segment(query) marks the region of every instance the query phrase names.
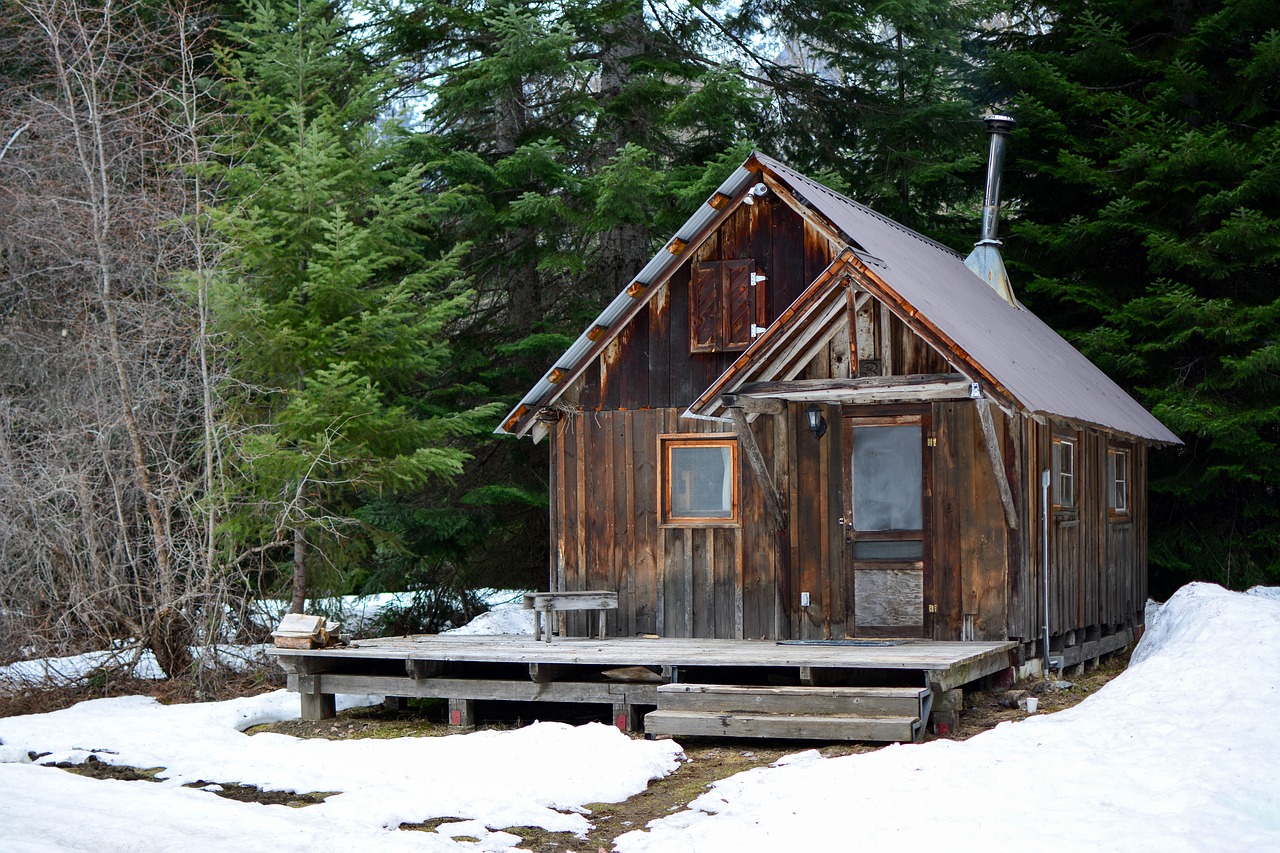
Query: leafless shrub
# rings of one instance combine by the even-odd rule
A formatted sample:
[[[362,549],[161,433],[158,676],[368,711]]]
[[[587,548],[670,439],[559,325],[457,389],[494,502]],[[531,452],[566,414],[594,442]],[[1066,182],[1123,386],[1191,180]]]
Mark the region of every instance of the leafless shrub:
[[[102,647],[127,636],[152,649],[166,673],[207,678],[188,650],[192,645],[219,642],[225,613],[238,608],[245,589],[218,559],[220,440],[218,348],[207,332],[207,278],[217,260],[204,209],[215,188],[207,185],[204,123],[211,116],[199,87],[203,31],[212,23],[194,5],[72,0],[21,0],[0,10],[0,53],[16,59],[0,69],[0,142],[0,440],[0,661]]]

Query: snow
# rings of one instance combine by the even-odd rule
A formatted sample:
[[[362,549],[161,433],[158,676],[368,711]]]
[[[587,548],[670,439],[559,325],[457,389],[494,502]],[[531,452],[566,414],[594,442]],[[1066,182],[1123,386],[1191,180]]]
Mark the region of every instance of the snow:
[[[1233,592],[1193,583],[1158,607],[1128,670],[1076,708],[1005,724],[967,741],[891,746],[871,753],[828,759],[809,749],[717,783],[683,810],[617,839],[619,853],[738,853],[848,849],[982,849],[1007,844],[1030,850],[1280,850],[1280,793],[1272,781],[1280,760],[1280,737],[1271,721],[1279,694],[1271,667],[1280,652],[1280,596],[1274,591]],[[49,714],[0,719],[0,850],[186,851],[194,841],[204,850],[284,853],[330,849],[370,851],[517,851],[520,839],[503,829],[523,825],[580,833],[590,826],[585,804],[626,799],[678,765],[678,744],[629,739],[609,726],[539,723],[514,731],[388,740],[305,740],[274,734],[243,735],[255,723],[295,717],[297,696],[280,692],[228,702],[164,706],[144,696],[97,700]],[[275,790],[337,792],[321,804],[300,808],[238,803],[186,784],[243,783]],[[161,769],[162,783],[86,779],[30,763],[29,752],[45,753],[38,762],[98,760]],[[433,832],[395,831],[396,826],[436,818],[454,818]]]
[[[464,849],[437,832],[428,846],[404,847],[388,829],[441,816],[469,819],[464,834],[481,837],[481,849],[508,849],[520,840],[509,833],[496,834],[482,827],[539,826],[551,831],[586,832],[585,803],[625,800],[677,766],[680,749],[674,742],[633,740],[603,723],[580,726],[543,722],[512,731],[486,731],[442,737],[357,740],[301,739],[270,733],[247,736],[241,731],[253,725],[296,717],[297,695],[278,691],[263,696],[212,703],[165,706],[148,697],[102,698],[56,712],[0,720],[0,762],[25,762],[34,751],[42,763],[85,761],[91,755],[102,762],[148,768],[161,767],[162,784],[67,781],[63,772],[0,763],[0,850],[21,839],[54,838],[54,850],[82,832],[86,849],[167,849],[168,838],[182,838],[184,826],[199,826],[208,810],[229,804],[219,823],[237,826],[244,806],[181,785],[237,782],[268,790],[339,793],[305,810],[276,807],[246,813],[245,833],[263,820],[297,823],[300,827],[378,841],[370,847],[353,842],[347,849]],[[141,799],[131,810],[165,817],[153,837],[148,827],[124,824],[118,837],[102,834],[100,817],[117,812],[122,785],[133,786]],[[311,834],[281,833],[278,826],[271,837],[274,851],[314,849]],[[62,801],[95,802],[96,785],[110,803],[63,814]],[[236,834],[226,836],[227,849],[247,849]],[[369,701],[374,697],[340,697],[340,707]]]
[[[465,625],[443,632],[452,634],[467,635],[519,634],[530,635],[534,634],[534,611],[524,609],[521,601],[493,606],[490,610],[479,615]]]
[[[1164,606],[1135,651],[1128,670],[1075,708],[1007,724],[963,742],[937,741],[917,746],[892,746],[871,754],[825,759],[813,751],[723,780],[681,812],[617,839],[620,852],[830,850],[837,839],[855,839],[860,849],[990,850],[995,842],[1035,850],[1280,850],[1280,793],[1273,780],[1280,763],[1280,735],[1272,719],[1280,697],[1273,669],[1280,647],[1280,600],[1271,595],[1242,595],[1203,583],[1182,588]]]

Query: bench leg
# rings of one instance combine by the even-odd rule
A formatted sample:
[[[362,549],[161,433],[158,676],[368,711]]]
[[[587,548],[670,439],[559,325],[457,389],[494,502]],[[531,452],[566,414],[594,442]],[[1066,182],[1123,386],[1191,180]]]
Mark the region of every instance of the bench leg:
[[[599,637],[602,641],[606,636],[606,619],[607,611],[602,608],[599,612]]]

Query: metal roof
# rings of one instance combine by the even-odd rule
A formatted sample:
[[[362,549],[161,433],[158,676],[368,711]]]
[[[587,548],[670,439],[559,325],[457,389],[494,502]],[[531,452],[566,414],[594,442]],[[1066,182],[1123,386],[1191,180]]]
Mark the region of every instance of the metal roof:
[[[1093,425],[1155,443],[1181,443],[1178,438],[1076,349],[1026,309],[1008,303],[967,267],[959,254],[859,204],[764,155],[754,154],[721,185],[716,194],[735,200],[760,178],[748,166],[762,167],[835,228],[884,285],[916,316],[948,341],[948,347],[987,376],[1011,401],[1032,414]],[[619,294],[509,414],[495,432],[524,436],[534,427],[536,410],[555,401],[605,345],[655,292],[687,255],[669,244],[644,267],[625,291]],[[674,235],[680,246],[690,243],[735,205],[714,207],[709,199]]]
[[[992,377],[1021,407],[1033,414],[1091,424],[1156,443],[1181,444],[1177,437],[1105,374],[1030,311],[1009,304],[966,266],[959,254],[859,204],[766,156],[756,155],[760,163],[792,187],[802,198],[866,253],[874,257],[873,272],[925,320],[953,342],[957,351]]]

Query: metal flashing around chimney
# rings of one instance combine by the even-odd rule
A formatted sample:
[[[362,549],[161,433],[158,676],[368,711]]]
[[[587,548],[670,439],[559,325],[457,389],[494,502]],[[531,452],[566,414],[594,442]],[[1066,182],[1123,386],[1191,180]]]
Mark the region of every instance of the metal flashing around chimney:
[[[1017,123],[1012,117],[1001,115],[991,115],[984,118],[989,134],[989,153],[987,175],[983,206],[980,239],[965,261],[966,266],[990,285],[1003,300],[1016,307],[1021,307],[1014,296],[1010,281],[1000,253],[1001,243],[997,236],[1001,185],[1006,142],[1009,132]]]

